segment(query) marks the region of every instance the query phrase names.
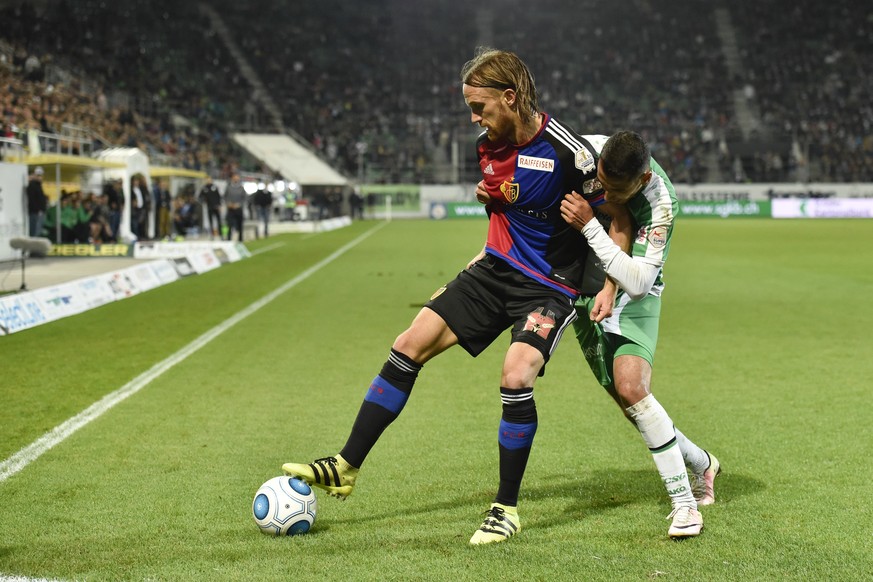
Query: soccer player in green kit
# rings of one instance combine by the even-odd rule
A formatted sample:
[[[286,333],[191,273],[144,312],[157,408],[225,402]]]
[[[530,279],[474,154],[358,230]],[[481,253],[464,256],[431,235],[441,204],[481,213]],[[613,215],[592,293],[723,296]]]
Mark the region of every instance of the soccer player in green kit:
[[[654,161],[644,140],[636,133],[624,131],[611,136],[584,136],[599,153],[597,181],[585,185],[585,196],[592,201],[591,193],[601,189],[607,203],[625,204],[638,229],[629,255],[609,238],[588,201],[576,192],[566,195],[561,208],[562,217],[585,235],[596,257],[595,263],[586,267],[586,275],[596,274],[576,305],[580,316],[574,323],[577,338],[592,371],[638,429],[652,454],[673,506],[668,536],[675,538],[697,536],[703,528],[703,520],[696,506],[714,503],[714,480],[720,469],[718,459],[686,438],[677,428],[650,390],[650,385],[660,312],[660,297],[663,289],[662,268],[668,254],[675,216],[678,206],[673,186],[663,169]]]

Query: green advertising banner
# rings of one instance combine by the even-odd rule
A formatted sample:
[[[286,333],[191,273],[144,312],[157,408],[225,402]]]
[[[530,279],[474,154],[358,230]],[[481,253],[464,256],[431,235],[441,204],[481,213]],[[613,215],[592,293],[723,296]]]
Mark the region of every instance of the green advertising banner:
[[[698,217],[711,218],[715,217],[726,218],[751,218],[756,217],[767,218],[771,217],[771,201],[740,201],[733,200],[729,201],[679,201],[680,210],[678,215],[680,218],[687,217]]]
[[[485,206],[477,202],[436,202],[431,203],[429,215],[431,219],[468,218],[486,218],[486,213]]]
[[[745,218],[754,217],[769,218],[771,214],[771,201],[723,201],[719,202],[705,201],[680,201],[680,208],[679,217],[696,217]],[[486,218],[485,206],[477,202],[431,202],[429,216],[433,219],[478,218]]]

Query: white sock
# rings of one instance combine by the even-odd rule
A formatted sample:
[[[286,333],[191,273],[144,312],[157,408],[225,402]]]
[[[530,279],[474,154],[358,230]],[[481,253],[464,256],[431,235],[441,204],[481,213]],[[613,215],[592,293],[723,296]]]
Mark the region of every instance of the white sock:
[[[708,455],[704,450],[688,439],[679,429],[674,427],[677,443],[686,465],[695,473],[702,473],[710,466],[710,459]]]
[[[653,396],[649,394],[636,404],[627,408],[650,451],[674,508],[681,506],[690,506],[696,509],[697,505],[692,493],[681,451],[677,445],[676,434],[671,420],[666,412]]]

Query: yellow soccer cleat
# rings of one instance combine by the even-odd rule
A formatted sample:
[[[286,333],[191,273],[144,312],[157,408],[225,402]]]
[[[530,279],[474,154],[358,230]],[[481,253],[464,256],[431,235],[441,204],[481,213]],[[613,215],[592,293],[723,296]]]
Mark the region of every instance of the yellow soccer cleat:
[[[298,477],[311,485],[325,490],[329,495],[342,499],[348,497],[352,492],[359,469],[352,466],[343,459],[338,453],[335,457],[327,457],[319,459],[307,464],[287,463],[282,466],[282,470],[286,475]]]
[[[497,503],[492,503],[491,507],[486,513],[485,519],[477,531],[472,536],[469,543],[472,545],[480,545],[501,542],[507,539],[517,533],[521,530],[520,520],[517,512],[517,508],[513,506],[507,506]]]

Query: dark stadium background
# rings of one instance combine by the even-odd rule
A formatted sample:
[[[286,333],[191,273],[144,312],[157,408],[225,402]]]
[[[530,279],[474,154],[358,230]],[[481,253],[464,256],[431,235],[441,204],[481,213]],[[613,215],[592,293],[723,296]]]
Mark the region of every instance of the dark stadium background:
[[[245,170],[260,169],[226,137],[232,131],[286,132],[298,138],[348,177],[362,183],[451,183],[477,180],[471,144],[475,132],[461,99],[458,72],[478,44],[513,50],[527,61],[536,76],[542,108],[585,133],[610,133],[622,127],[639,131],[652,143],[654,154],[676,182],[873,182],[873,8],[855,0],[706,2],[701,0],[595,2],[591,0],[499,1],[492,2],[373,0],[365,2],[213,1],[209,2],[64,0],[58,1],[0,1],[0,72],[4,133],[11,134],[33,121],[57,132],[63,122],[86,129],[96,145],[139,145],[154,159],[207,172],[220,178],[237,163]],[[80,107],[53,106],[66,91]]]

